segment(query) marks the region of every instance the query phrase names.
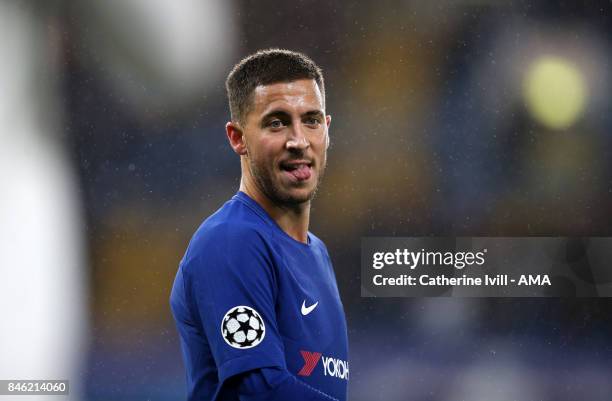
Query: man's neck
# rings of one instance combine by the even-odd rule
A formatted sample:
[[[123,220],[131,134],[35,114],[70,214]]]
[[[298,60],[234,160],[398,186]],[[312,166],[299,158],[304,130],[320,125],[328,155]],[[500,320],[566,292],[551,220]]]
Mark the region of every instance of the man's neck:
[[[268,197],[256,188],[252,188],[241,180],[240,191],[245,193],[259,204],[278,225],[285,233],[297,241],[304,243],[308,242],[307,234],[309,225],[310,205],[310,201],[294,206],[287,206],[279,205],[270,200]]]

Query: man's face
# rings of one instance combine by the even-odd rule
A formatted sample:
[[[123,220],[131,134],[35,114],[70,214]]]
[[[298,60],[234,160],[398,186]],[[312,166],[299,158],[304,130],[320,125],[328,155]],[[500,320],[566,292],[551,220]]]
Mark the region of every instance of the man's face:
[[[328,132],[331,117],[325,115],[322,95],[315,81],[307,78],[286,83],[280,83],[255,87],[251,108],[244,122],[243,133],[247,152],[246,159],[248,166],[245,179],[249,180],[274,203],[281,205],[296,205],[311,200],[325,169],[326,161],[326,151],[329,143]]]

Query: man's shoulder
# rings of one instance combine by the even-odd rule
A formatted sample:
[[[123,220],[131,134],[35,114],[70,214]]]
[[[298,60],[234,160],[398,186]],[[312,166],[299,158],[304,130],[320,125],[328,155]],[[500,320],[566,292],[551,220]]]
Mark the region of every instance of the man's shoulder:
[[[185,256],[185,261],[204,256],[210,258],[217,254],[224,254],[228,252],[238,252],[245,249],[245,245],[252,247],[262,245],[271,241],[273,233],[269,224],[247,205],[234,197],[226,203],[218,210],[204,221],[195,232],[188,246]]]
[[[325,244],[321,239],[311,232],[309,232],[309,236],[311,241],[311,245],[316,248],[318,248],[322,250],[326,253],[327,253],[327,248]]]
[[[250,237],[256,234],[267,236],[271,233],[269,224],[256,211],[236,197],[233,197],[213,214],[203,221],[194,234],[194,239],[210,239],[214,240],[227,239],[239,239],[242,237]]]
[[[190,246],[197,245],[216,244],[238,242],[257,239],[267,239],[271,234],[269,228],[263,225],[253,221],[243,220],[212,220],[206,219],[196,231],[193,236]]]

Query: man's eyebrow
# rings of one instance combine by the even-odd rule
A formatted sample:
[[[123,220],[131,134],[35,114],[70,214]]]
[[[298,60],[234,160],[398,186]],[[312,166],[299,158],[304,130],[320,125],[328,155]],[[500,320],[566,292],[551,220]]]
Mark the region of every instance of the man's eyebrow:
[[[324,115],[323,111],[319,110],[312,110],[302,114],[305,116],[312,117],[310,116],[323,117]]]
[[[261,121],[266,121],[274,117],[286,119],[290,119],[290,113],[281,109],[277,109],[268,112],[262,116]],[[323,117],[324,115],[323,110],[310,110],[302,114],[302,117]]]
[[[289,113],[283,110],[273,110],[269,112],[262,116],[261,120],[264,121],[272,117],[286,118],[291,117]]]

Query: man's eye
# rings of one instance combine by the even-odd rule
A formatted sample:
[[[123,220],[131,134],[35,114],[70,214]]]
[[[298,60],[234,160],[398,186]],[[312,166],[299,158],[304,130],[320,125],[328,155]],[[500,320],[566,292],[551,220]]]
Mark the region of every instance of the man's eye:
[[[317,118],[313,117],[309,118],[308,117],[305,121],[305,124],[310,125],[316,126],[320,124],[321,124],[321,120]]]
[[[268,123],[268,124],[269,127],[274,128],[282,128],[284,125],[282,121],[280,120],[273,120]]]

